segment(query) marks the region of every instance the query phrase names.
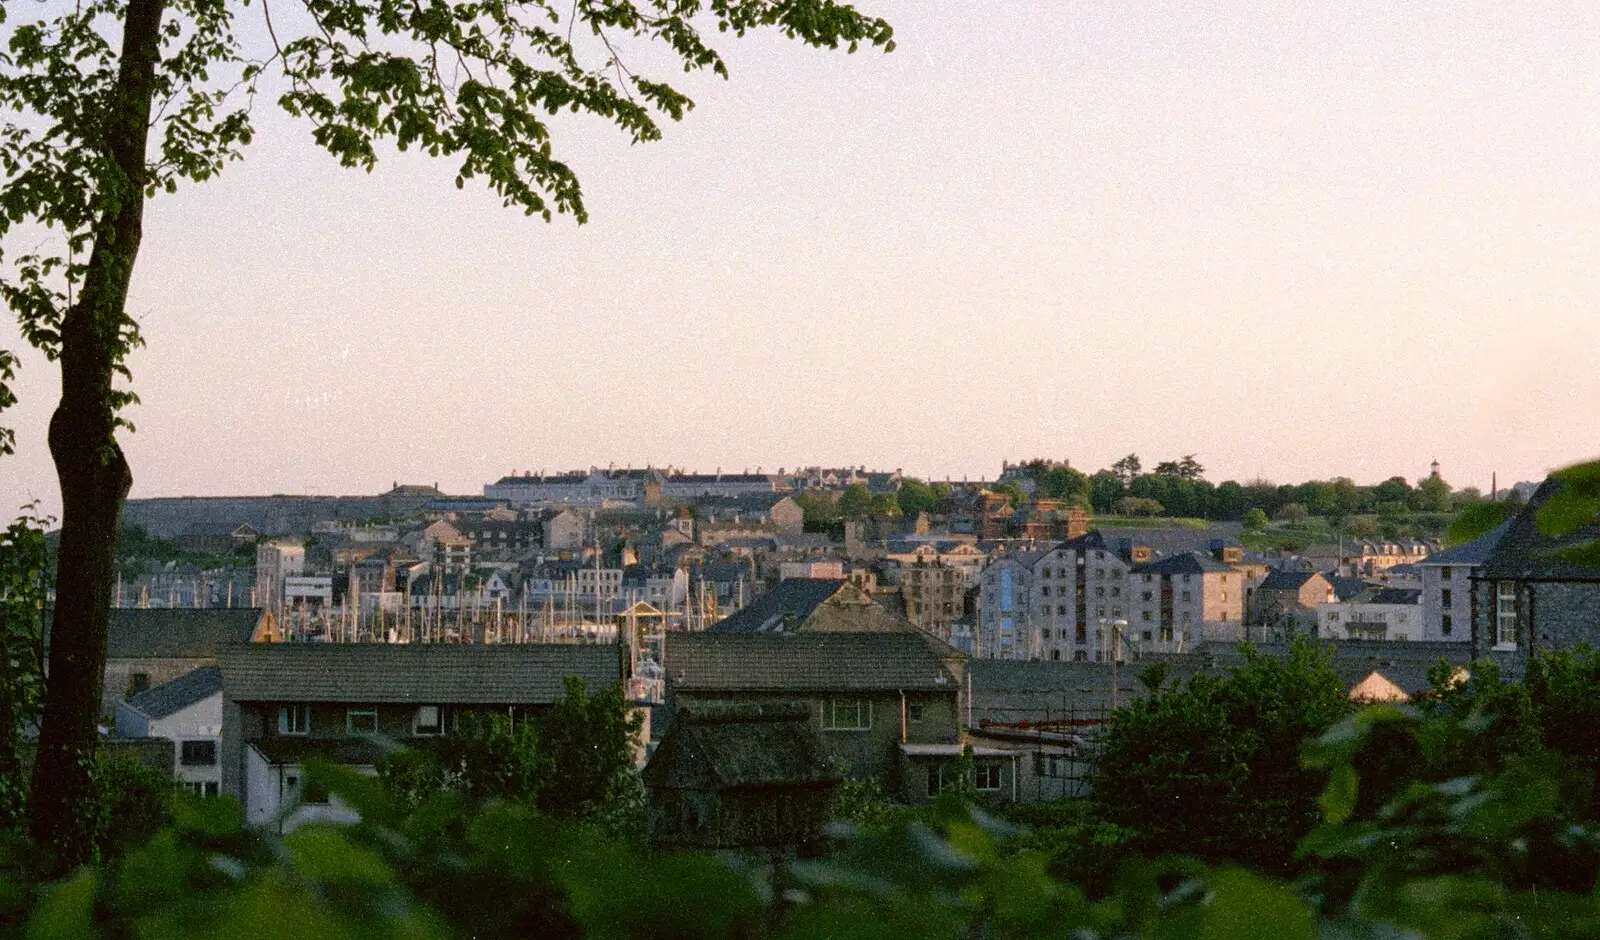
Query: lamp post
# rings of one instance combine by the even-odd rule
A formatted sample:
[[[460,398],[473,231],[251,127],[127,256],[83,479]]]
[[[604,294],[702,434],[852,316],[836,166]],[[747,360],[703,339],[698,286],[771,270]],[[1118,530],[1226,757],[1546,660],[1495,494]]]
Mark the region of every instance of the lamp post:
[[[1118,663],[1124,638],[1123,630],[1128,626],[1128,620],[1122,619],[1108,620],[1100,617],[1102,650],[1109,648],[1111,671],[1111,705],[1114,711],[1118,705],[1119,687]],[[1110,637],[1105,634],[1109,627]]]

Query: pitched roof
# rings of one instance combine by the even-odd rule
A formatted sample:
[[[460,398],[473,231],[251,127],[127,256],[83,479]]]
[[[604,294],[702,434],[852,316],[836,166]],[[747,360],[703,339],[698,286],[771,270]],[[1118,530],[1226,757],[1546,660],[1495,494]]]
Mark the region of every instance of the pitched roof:
[[[1231,572],[1235,569],[1207,555],[1191,551],[1139,565],[1134,568],[1135,573],[1164,574],[1197,574]]]
[[[364,644],[278,643],[224,647],[219,658],[227,697],[236,701],[485,704],[547,704],[562,698],[566,676],[583,678],[592,690],[620,679],[620,655],[615,645],[541,644]]]
[[[213,608],[203,609],[181,608],[113,608],[110,613],[107,632],[107,659],[215,659],[220,645],[231,643],[247,643],[252,640],[263,616],[263,610],[255,608]],[[53,612],[45,611],[46,645]]]
[[[812,615],[817,606],[837,594],[848,581],[836,579],[792,578],[785,580],[757,597],[738,612],[713,625],[711,629],[718,632],[779,631],[795,628]]]
[[[841,778],[828,759],[810,722],[810,709],[802,703],[786,703],[682,706],[672,725],[644,771],[644,782],[653,788],[717,790],[759,787],[805,787],[835,783]]]
[[[1289,571],[1281,569],[1274,569],[1268,573],[1259,586],[1259,590],[1280,590],[1297,591],[1313,578],[1319,576],[1321,572],[1311,571]]]
[[[665,664],[669,684],[687,691],[827,691],[831,692],[889,690],[955,691],[958,685],[943,664],[945,658],[962,658],[956,650],[921,632],[811,632],[791,633],[667,633]]]
[[[1537,518],[1538,510],[1567,485],[1558,478],[1552,477],[1543,482],[1524,508],[1508,521],[1506,530],[1483,564],[1480,576],[1489,579],[1519,580],[1524,579],[1568,579],[1600,582],[1600,569],[1571,562],[1553,554],[1560,549],[1600,538],[1600,519],[1570,536],[1559,538],[1546,535],[1539,530]]]
[[[158,719],[166,717],[221,692],[222,688],[221,672],[217,666],[205,666],[193,670],[165,683],[148,689],[128,699],[125,704],[149,719]]]
[[[1160,529],[1096,528],[1058,546],[1075,550],[1102,549],[1114,551],[1125,558],[1133,546],[1147,547],[1157,556],[1170,556],[1188,552],[1208,552],[1222,548],[1241,548],[1241,543],[1231,534],[1223,530],[1178,528]]]

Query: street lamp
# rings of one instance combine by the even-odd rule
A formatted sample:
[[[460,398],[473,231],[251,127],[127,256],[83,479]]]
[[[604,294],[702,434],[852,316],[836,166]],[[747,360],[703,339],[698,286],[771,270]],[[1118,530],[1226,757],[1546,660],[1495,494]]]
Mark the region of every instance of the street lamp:
[[[1114,711],[1118,704],[1118,663],[1125,638],[1124,629],[1129,625],[1126,619],[1108,620],[1100,617],[1102,649],[1103,653],[1110,646],[1111,684],[1111,706]],[[1105,635],[1108,627],[1110,631],[1110,636]],[[1110,643],[1105,642],[1109,639]]]

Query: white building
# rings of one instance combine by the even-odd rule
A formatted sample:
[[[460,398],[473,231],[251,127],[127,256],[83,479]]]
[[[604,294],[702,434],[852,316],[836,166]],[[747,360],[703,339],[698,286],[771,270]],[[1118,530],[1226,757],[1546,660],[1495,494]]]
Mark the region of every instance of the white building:
[[[174,742],[174,779],[181,788],[201,796],[218,796],[221,778],[218,754],[222,732],[222,678],[217,666],[207,666],[196,669],[168,682],[148,689],[116,705],[115,728],[117,736],[135,738],[165,738]]]
[[[1418,591],[1374,586],[1346,600],[1318,605],[1318,635],[1326,639],[1380,641],[1419,641],[1425,638]]]

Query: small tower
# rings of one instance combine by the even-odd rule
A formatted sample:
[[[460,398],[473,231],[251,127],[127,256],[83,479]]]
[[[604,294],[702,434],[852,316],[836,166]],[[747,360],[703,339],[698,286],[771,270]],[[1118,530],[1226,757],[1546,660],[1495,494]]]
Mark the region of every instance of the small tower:
[[[1430,479],[1440,479],[1440,464],[1435,458],[1430,465]]]

